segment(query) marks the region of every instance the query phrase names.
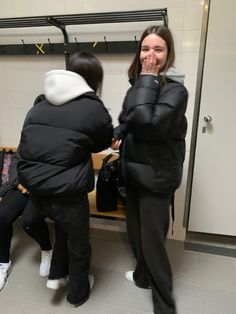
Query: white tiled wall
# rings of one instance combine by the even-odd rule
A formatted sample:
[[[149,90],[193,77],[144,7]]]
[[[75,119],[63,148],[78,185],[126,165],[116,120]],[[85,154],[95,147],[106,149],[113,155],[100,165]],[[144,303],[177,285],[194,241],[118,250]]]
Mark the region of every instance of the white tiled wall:
[[[105,0],[39,0],[9,0],[1,3],[0,18],[22,16],[68,14],[95,12],[153,9],[167,7],[168,11],[169,25],[173,33],[176,49],[176,66],[178,70],[186,74],[185,84],[189,92],[189,100],[187,114],[189,126],[187,138],[187,152],[184,175],[181,187],[177,190],[176,201],[176,219],[173,236],[169,234],[173,238],[183,240],[185,236],[185,230],[182,226],[189,151],[196,81],[203,7],[203,0],[119,0],[115,1]],[[32,105],[34,99],[42,90],[44,73],[49,70],[59,68],[65,68],[64,56],[35,56],[22,56],[16,57],[0,56],[0,145],[14,146],[18,144],[22,124],[26,113]],[[127,79],[127,70],[132,59],[132,55],[98,55],[104,67],[105,75],[102,98],[113,117],[114,125],[117,125],[117,119],[125,93],[129,86]],[[128,40],[138,38],[144,29],[154,22],[145,22],[141,23],[130,23],[122,24],[98,25],[68,26],[67,29],[70,41],[74,41],[76,36],[77,41],[93,41],[103,40],[105,35],[107,40]],[[47,42],[48,38],[53,42],[63,42],[61,32],[53,27],[44,27],[45,28],[21,29],[0,29],[0,44],[15,43],[22,44],[22,38],[25,43],[36,43]],[[124,230],[124,224],[99,219],[91,221],[95,226],[107,229],[109,227],[113,230]]]

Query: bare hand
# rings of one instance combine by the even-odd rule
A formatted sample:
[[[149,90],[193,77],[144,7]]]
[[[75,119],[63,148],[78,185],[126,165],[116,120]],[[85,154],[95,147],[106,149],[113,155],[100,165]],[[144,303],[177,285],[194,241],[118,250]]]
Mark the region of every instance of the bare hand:
[[[19,183],[17,187],[19,191],[23,194],[29,194],[29,191],[22,185],[20,184]]]
[[[115,150],[118,149],[119,149],[120,146],[122,142],[122,140],[119,140],[115,138],[113,138],[112,141],[111,148]]]
[[[157,75],[159,74],[160,66],[160,65],[154,53],[153,53],[149,55],[143,60],[142,67],[141,75],[142,74],[150,74]]]

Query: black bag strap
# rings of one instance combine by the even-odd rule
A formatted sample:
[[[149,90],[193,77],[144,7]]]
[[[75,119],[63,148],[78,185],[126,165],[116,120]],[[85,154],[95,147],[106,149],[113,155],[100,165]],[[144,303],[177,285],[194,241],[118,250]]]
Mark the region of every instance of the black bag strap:
[[[107,164],[110,159],[116,154],[118,154],[119,157],[119,153],[118,152],[114,152],[113,154],[113,152],[109,154],[104,158],[103,157],[103,161],[102,165],[103,165]]]
[[[104,158],[103,159],[102,166],[99,171],[100,176],[104,182],[108,182],[110,179],[113,172],[116,168],[114,167],[115,163],[113,163],[113,160],[110,164],[109,161],[114,155],[114,153],[110,153]],[[118,159],[114,160],[115,161]],[[113,164],[113,168],[112,166]]]

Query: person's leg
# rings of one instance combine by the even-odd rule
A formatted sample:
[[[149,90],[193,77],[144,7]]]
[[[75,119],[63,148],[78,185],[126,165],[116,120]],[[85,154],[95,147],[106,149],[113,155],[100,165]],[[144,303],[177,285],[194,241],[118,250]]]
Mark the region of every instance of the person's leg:
[[[67,240],[67,236],[63,230],[59,227],[57,222],[55,222],[55,240],[52,258],[50,271],[48,279],[51,280],[59,279],[64,278],[68,276],[68,257]]]
[[[10,258],[10,247],[13,229],[12,228],[12,223],[23,213],[24,209],[28,202],[28,197],[24,195],[18,190],[9,190],[4,196],[0,204],[0,263],[8,263]]]
[[[166,235],[167,235],[169,224],[169,217],[170,199],[166,198],[160,198],[154,193],[147,191],[142,191],[140,194],[140,204],[141,226],[142,244],[143,252],[147,266],[149,270],[153,299],[154,309],[155,314],[176,314],[175,303],[173,296],[172,273],[170,265],[165,246]]]
[[[28,197],[23,195],[22,193],[17,190],[9,190],[4,196],[0,204],[0,291],[4,287],[9,273],[11,264],[10,257],[10,248],[12,236],[12,224],[22,213],[28,201]]]
[[[67,238],[67,243],[69,262],[69,279],[67,300],[71,305],[76,306],[80,305],[88,299],[90,291],[89,282],[89,274],[91,251],[89,240],[89,208],[88,197],[85,195],[77,195],[65,197],[56,197],[52,198],[53,207],[51,217],[55,220],[59,228],[63,231]],[[60,263],[59,259],[57,263]]]
[[[89,278],[89,274],[91,255],[91,250],[89,236],[89,204],[87,195],[83,195],[78,198],[72,206],[72,211],[73,215],[70,223],[71,229],[69,229],[68,238],[69,267],[69,287],[67,299],[69,303],[75,306],[82,305],[89,297],[90,291]]]
[[[59,279],[66,277],[68,274],[68,266],[67,243],[67,236],[59,226],[58,227],[57,219],[53,219],[55,215],[57,217],[56,212],[57,214],[57,201],[54,205],[54,199],[57,199],[57,197],[49,196],[40,196],[35,194],[31,196],[32,206],[39,212],[42,217],[48,217],[54,220],[55,234],[55,241],[51,259],[50,268],[48,278],[47,287],[54,289],[58,289],[62,285]],[[24,225],[27,227],[27,224]]]
[[[46,216],[42,214],[31,200],[30,199],[22,215],[22,226],[25,232],[36,241],[39,245],[42,251],[48,251],[52,250],[52,247],[50,239],[48,227],[46,222],[45,221]]]
[[[52,247],[50,239],[48,227],[45,221],[45,216],[36,208],[34,203],[30,199],[22,215],[22,224],[23,228],[27,234],[35,240],[39,245],[41,249],[41,261],[39,271],[40,277],[48,277],[51,262],[52,252]]]
[[[132,280],[132,275],[135,283],[138,287],[143,288],[150,288],[149,275],[145,259],[143,253],[141,235],[140,215],[139,200],[139,192],[137,188],[131,185],[127,185],[127,206],[126,223],[129,240],[134,256],[136,260],[136,265],[134,273],[130,272],[125,273],[128,280],[127,276],[131,276],[131,282]]]

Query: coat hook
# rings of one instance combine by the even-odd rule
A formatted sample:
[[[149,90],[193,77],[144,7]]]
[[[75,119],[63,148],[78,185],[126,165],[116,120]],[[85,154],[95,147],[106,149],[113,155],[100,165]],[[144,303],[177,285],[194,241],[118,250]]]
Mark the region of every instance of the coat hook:
[[[52,47],[52,43],[51,43],[49,38],[47,39],[50,46]]]
[[[135,42],[137,45],[137,40],[136,35],[134,36]]]
[[[0,50],[2,54],[5,52],[4,46],[5,47],[4,45],[0,45]]]
[[[97,42],[96,40],[93,44],[93,48],[95,48],[97,44]]]
[[[104,36],[104,40],[107,45],[106,36]]]
[[[79,46],[79,44],[76,37],[74,38],[77,45]]]
[[[21,40],[23,44],[24,46],[25,44],[23,39],[22,38]]]

